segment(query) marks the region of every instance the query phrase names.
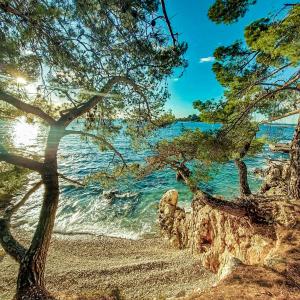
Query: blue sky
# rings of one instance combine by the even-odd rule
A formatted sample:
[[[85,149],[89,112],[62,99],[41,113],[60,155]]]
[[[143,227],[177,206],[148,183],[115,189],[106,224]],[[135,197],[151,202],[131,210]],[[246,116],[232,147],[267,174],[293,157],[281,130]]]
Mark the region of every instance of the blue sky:
[[[244,27],[256,19],[267,16],[268,13],[276,11],[283,7],[283,4],[287,2],[286,0],[258,0],[257,4],[251,7],[245,17],[238,22],[231,25],[217,25],[209,20],[207,16],[208,9],[214,1],[212,0],[167,0],[166,3],[169,17],[171,18],[173,29],[180,34],[180,40],[187,42],[189,47],[186,54],[189,66],[180,79],[175,77],[170,80],[169,87],[171,95],[166,107],[174,112],[176,116],[186,116],[196,112],[192,107],[192,103],[197,99],[206,99],[219,98],[222,94],[222,88],[217,81],[211,69],[212,65],[212,61],[200,62],[201,58],[208,58],[212,56],[215,48],[221,45],[228,45],[237,40],[243,38]]]

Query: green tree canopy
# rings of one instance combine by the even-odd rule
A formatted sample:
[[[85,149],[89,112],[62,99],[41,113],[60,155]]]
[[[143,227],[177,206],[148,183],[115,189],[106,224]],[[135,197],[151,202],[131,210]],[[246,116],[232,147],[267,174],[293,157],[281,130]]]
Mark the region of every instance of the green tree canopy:
[[[216,103],[209,101],[197,101],[194,106],[200,110],[200,119],[212,121],[215,115],[215,121],[223,123],[223,135],[230,135],[232,131],[238,131],[245,123],[249,122],[255,126],[255,124],[267,123],[300,113],[299,101],[300,83],[300,71],[299,67],[300,59],[299,45],[300,41],[300,4],[285,4],[281,10],[272,14],[267,18],[256,20],[246,27],[243,41],[238,41],[228,46],[222,46],[216,49],[214,55],[216,59],[213,69],[219,82],[224,88],[224,97]],[[216,1],[209,13],[209,18],[218,23],[230,23],[237,20],[245,14],[249,5],[256,1]],[[289,186],[290,194],[293,198],[300,198],[299,193],[299,165],[298,161],[299,153],[299,120],[291,147],[291,173]],[[255,140],[250,139],[253,143]]]
[[[258,1],[256,0],[216,0],[214,4],[210,7],[208,14],[209,18],[213,21],[217,23],[222,23],[229,24],[235,22],[241,17],[245,15],[247,11],[249,6],[254,4]]]
[[[165,80],[172,72],[173,68],[186,65],[182,57],[187,45],[178,43],[174,45],[169,43],[168,32],[161,31],[161,24],[154,25],[153,20],[158,18],[158,1],[119,1],[47,1],[30,2],[2,1],[0,15],[2,21],[0,30],[1,44],[1,81],[2,93],[6,90],[26,101],[41,108],[53,118],[65,113],[67,109],[81,106],[83,102],[105,90],[105,86],[111,83],[110,96],[93,108],[86,117],[86,129],[105,128],[113,125],[108,120],[119,117],[132,119],[140,124],[145,120],[151,120],[159,116],[167,96]],[[37,92],[32,96],[15,78],[23,78],[28,82],[38,82]],[[59,111],[51,104],[56,98],[67,104]],[[2,101],[2,112],[7,106]]]
[[[200,109],[203,118],[215,115],[217,120],[231,127],[250,117],[254,120],[258,117],[268,119],[278,118],[292,112],[299,113],[299,77],[299,66],[300,56],[299,49],[300,35],[300,5],[295,5],[270,18],[266,18],[255,21],[245,28],[245,40],[236,42],[229,46],[222,46],[216,49],[214,53],[216,61],[213,65],[213,69],[219,82],[224,88],[224,98],[217,103],[209,101],[197,101],[195,106]]]

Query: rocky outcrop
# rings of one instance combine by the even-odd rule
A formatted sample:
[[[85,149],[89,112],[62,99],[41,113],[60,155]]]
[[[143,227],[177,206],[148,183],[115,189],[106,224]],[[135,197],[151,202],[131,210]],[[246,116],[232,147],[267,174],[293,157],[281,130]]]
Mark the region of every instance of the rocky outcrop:
[[[288,184],[290,177],[290,165],[289,161],[270,161],[268,168],[260,171],[260,175],[264,178],[264,184],[262,185],[261,192],[262,193],[266,195],[287,195],[288,191]]]
[[[195,197],[192,204],[192,212],[187,212],[178,206],[178,192],[175,190],[169,190],[162,198],[160,202],[159,213],[159,219],[162,235],[170,241],[171,245],[178,248],[190,248],[193,253],[197,255],[205,267],[218,274],[220,278],[228,274],[232,268],[242,263],[247,264],[263,263],[264,260],[276,243],[276,237],[275,230],[273,225],[267,225],[252,224],[246,216],[242,218],[220,211],[202,203],[199,198]]]
[[[162,235],[169,241],[172,246],[180,249],[189,248],[193,254],[198,256],[202,264],[210,270],[218,274],[219,278],[223,278],[240,265],[256,265],[265,266],[273,263],[279,259],[277,255],[282,244],[282,233],[299,225],[299,211],[298,204],[287,200],[286,193],[286,179],[289,175],[287,164],[272,163],[268,169],[264,171],[266,180],[265,189],[262,193],[247,198],[245,205],[230,203],[234,208],[234,212],[238,211],[237,207],[241,206],[241,213],[233,213],[229,210],[221,209],[203,200],[203,193],[196,193],[191,206],[191,211],[187,212],[178,206],[178,192],[174,190],[167,191],[161,199],[159,207],[159,222]],[[261,215],[263,222],[256,222],[247,212],[247,203],[252,204],[248,207],[255,207],[256,213]],[[246,214],[242,209],[246,208]],[[227,202],[218,200],[222,203]]]
[[[268,254],[264,259],[261,264],[248,265],[240,264],[231,269],[231,273],[218,283],[216,287],[210,289],[203,293],[193,293],[184,298],[184,300],[229,299],[266,300],[279,300],[292,299],[296,300],[300,299],[300,214],[300,205],[295,201],[290,201],[288,208],[286,205],[285,210],[292,218],[292,222],[283,226],[279,225],[276,226],[276,242]],[[286,221],[291,218],[285,217]]]
[[[181,249],[186,247],[188,242],[188,227],[187,214],[184,209],[178,207],[178,192],[175,190],[168,190],[163,196],[160,202],[159,209],[159,221],[161,232],[164,237],[170,241],[171,245],[177,248]]]
[[[159,209],[159,221],[162,234],[174,247],[190,249],[193,254],[197,256],[204,266],[218,275],[219,281],[217,286],[201,294],[196,292],[181,298],[185,300],[206,299],[281,299],[300,299],[300,204],[298,200],[291,200],[288,196],[288,185],[291,178],[289,161],[271,161],[267,169],[255,171],[265,179],[260,193],[248,197],[227,202],[219,198],[209,196],[202,192],[196,193],[191,205],[191,211],[187,212],[178,206],[178,193],[175,189],[168,191],[161,199]]]

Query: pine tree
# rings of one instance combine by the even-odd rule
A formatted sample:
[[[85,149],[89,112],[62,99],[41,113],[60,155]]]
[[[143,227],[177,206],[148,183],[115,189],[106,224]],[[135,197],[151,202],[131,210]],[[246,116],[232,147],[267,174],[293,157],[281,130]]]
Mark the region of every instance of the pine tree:
[[[0,223],[0,239],[2,246],[20,265],[18,277],[16,299],[52,299],[45,286],[45,264],[59,200],[59,176],[67,177],[58,173],[58,163],[57,152],[61,141],[66,135],[84,136],[99,144],[100,149],[113,151],[119,159],[118,163],[127,166],[123,155],[113,146],[112,140],[121,129],[113,120],[120,117],[126,122],[127,132],[132,138],[142,137],[167,120],[163,115],[163,105],[168,96],[165,79],[172,74],[174,67],[184,67],[186,63],[182,57],[186,49],[186,45],[177,41],[171,27],[165,31],[159,22],[169,21],[165,11],[163,16],[159,16],[159,2],[149,0],[133,1],[105,0],[71,1],[53,0],[49,1],[0,1],[0,66],[1,70],[0,85],[0,111],[1,119],[10,119],[23,115],[33,122],[41,121],[49,129],[43,157],[39,159],[33,154],[29,156],[8,146],[9,142],[0,145],[0,162],[6,163],[38,173],[41,179],[31,188],[20,202],[6,209]],[[24,247],[11,233],[9,221],[12,215],[42,184],[45,188],[39,220],[29,248]],[[80,118],[84,123],[84,130],[69,130],[68,125]],[[26,91],[26,82],[37,82],[39,86],[34,96]],[[53,105],[59,99],[60,105]]]
[[[300,34],[300,4],[288,4],[279,12],[275,12],[272,17],[256,20],[245,28],[245,41],[239,41],[229,46],[222,46],[215,50],[216,63],[212,66],[218,80],[225,88],[223,103],[220,103],[227,115],[223,121],[225,134],[227,134],[246,120],[251,120],[251,122],[261,123],[271,122],[292,115],[299,114],[300,72],[299,68],[300,56],[299,48]],[[216,1],[209,13],[209,18],[218,23],[230,23],[235,21],[246,13],[248,6],[256,1],[243,1],[241,8],[236,1]],[[300,173],[297,153],[299,143],[298,139],[299,123],[298,123],[292,143],[291,152],[291,161],[290,165],[291,173],[289,188],[290,197],[300,199],[300,180],[296,178]],[[211,104],[203,102],[197,105],[208,112],[202,112],[211,116],[216,106],[212,110]],[[257,115],[265,119],[260,122],[256,120]],[[221,11],[216,10],[221,4]]]

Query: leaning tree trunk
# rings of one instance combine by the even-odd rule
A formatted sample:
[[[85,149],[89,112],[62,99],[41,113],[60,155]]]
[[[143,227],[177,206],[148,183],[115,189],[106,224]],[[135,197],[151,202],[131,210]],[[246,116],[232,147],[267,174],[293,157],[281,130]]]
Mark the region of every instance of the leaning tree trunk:
[[[59,197],[59,187],[57,167],[57,152],[59,143],[61,136],[60,130],[56,127],[52,127],[49,133],[45,155],[44,168],[42,174],[43,183],[45,187],[45,191],[37,228],[34,235],[29,249],[26,253],[24,258],[21,262],[18,277],[16,298],[17,300],[30,299],[40,300],[49,299],[54,299],[47,291],[45,287],[45,268],[47,253],[49,248]]]
[[[251,195],[251,191],[248,183],[247,168],[246,164],[241,160],[236,158],[235,163],[238,168],[239,173],[240,191],[241,196],[247,196]]]
[[[289,192],[289,196],[294,199],[300,200],[300,115],[299,117],[298,123],[297,125],[294,136],[291,146],[290,157],[290,172],[289,189],[288,187]]]

